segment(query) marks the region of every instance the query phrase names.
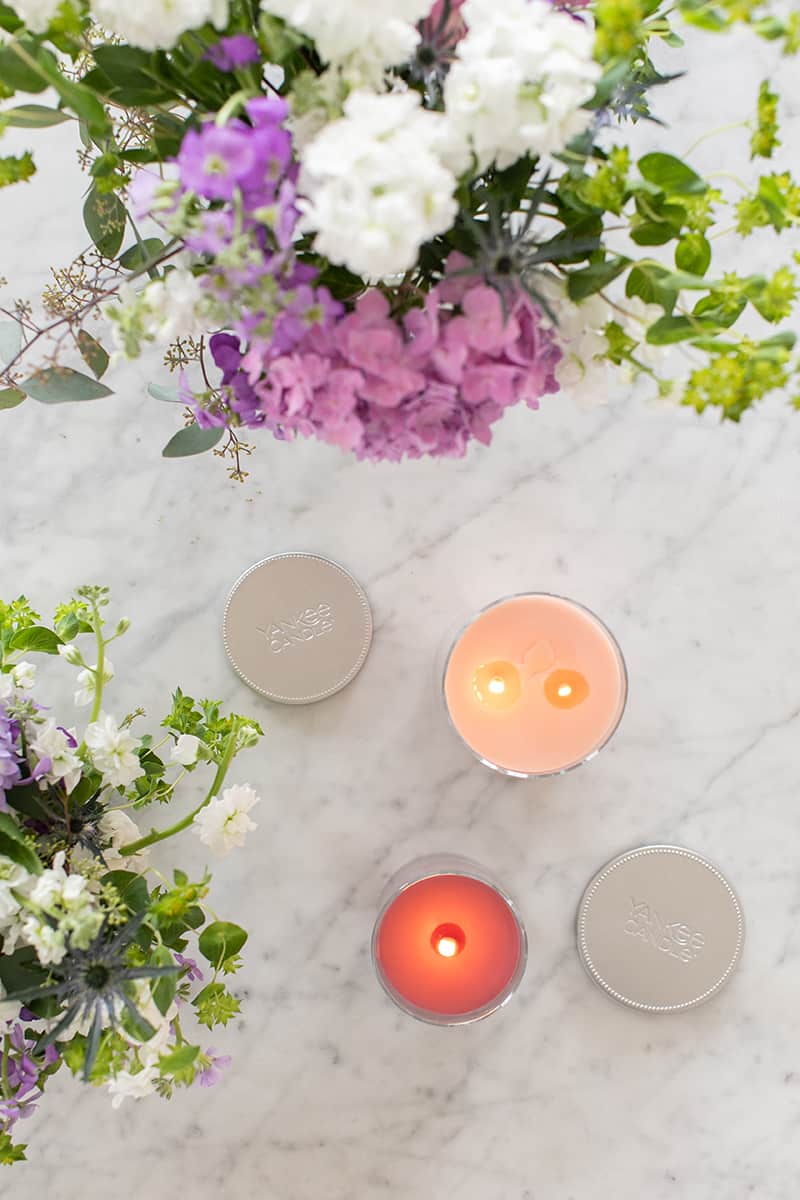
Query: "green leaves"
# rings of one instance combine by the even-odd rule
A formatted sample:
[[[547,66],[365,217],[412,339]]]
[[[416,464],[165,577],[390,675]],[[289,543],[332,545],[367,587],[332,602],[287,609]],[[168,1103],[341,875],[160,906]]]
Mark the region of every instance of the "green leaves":
[[[0,188],[30,179],[36,173],[36,167],[30,152],[26,152],[19,156],[8,156],[0,157]]]
[[[568,274],[567,292],[571,300],[578,302],[601,290],[619,276],[629,264],[630,260],[622,256],[616,256],[594,264],[588,267]]]
[[[174,1075],[189,1070],[194,1064],[200,1052],[199,1046],[194,1046],[187,1043],[183,1043],[170,1053],[159,1058],[159,1070],[162,1075],[170,1074]]]
[[[752,135],[750,144],[751,158],[761,157],[771,158],[774,152],[781,144],[778,135],[778,125],[777,112],[779,96],[770,90],[769,81],[763,81],[760,87],[757,106],[757,126]]]
[[[119,264],[123,269],[131,271],[138,270],[155,260],[164,248],[164,242],[158,238],[147,238],[127,249],[119,258]]]
[[[240,1002],[228,991],[222,983],[209,983],[192,1001],[196,1011],[198,1022],[210,1029],[217,1025],[227,1025],[241,1010]]]
[[[246,943],[248,936],[247,932],[239,926],[229,922],[217,921],[208,926],[199,937],[198,942],[200,952],[215,969],[219,969],[226,960],[238,954]]]
[[[176,97],[175,85],[168,79],[169,64],[166,55],[137,49],[131,46],[106,44],[95,47],[93,55],[98,70],[89,74],[89,83],[122,106],[141,107],[163,103]]]
[[[147,391],[150,396],[158,401],[170,403],[180,403],[180,398],[177,389],[172,387],[166,387],[153,383],[147,386]]]
[[[15,1163],[27,1161],[26,1151],[27,1146],[23,1144],[13,1142],[11,1136],[7,1131],[0,1133],[0,1165],[9,1166]]]
[[[62,110],[36,104],[26,104],[4,111],[2,115],[4,122],[10,126],[33,129],[45,128],[63,123],[70,119],[69,115]]]
[[[26,398],[25,393],[16,388],[8,388],[0,390],[0,411],[9,410],[19,406]]]
[[[131,871],[123,870],[114,870],[103,876],[103,883],[114,887],[121,901],[133,915],[143,912],[147,909],[150,899],[146,881],[143,876]]]
[[[643,156],[638,162],[639,171],[646,180],[670,195],[698,195],[706,192],[707,186],[704,180],[681,160],[669,154],[655,152]]]
[[[175,968],[174,973],[166,974],[160,977],[154,984],[152,988],[153,999],[162,1015],[166,1015],[175,997],[179,970],[170,951],[165,946],[160,946],[155,949],[151,957],[153,964],[158,966]]]
[[[58,653],[58,648],[62,643],[60,637],[53,631],[47,627],[34,625],[20,630],[10,639],[9,650],[13,652],[34,652],[54,655]]]
[[[223,427],[216,427],[205,430],[195,423],[176,433],[165,446],[161,455],[166,458],[177,458],[195,455],[206,452],[214,447],[221,439],[225,431]]]
[[[105,397],[112,394],[111,388],[79,372],[67,367],[49,367],[35,372],[31,377],[20,384],[21,389],[29,396],[42,403],[51,404],[86,401]]]
[[[83,215],[86,228],[95,245],[102,255],[110,259],[115,258],[123,242],[127,219],[127,213],[124,205],[118,196],[110,192],[102,193],[95,183],[90,190],[84,204]]]
[[[711,263],[711,246],[704,234],[697,232],[685,234],[675,248],[675,263],[680,270],[703,276]]]
[[[0,812],[0,854],[22,867],[32,875],[37,875],[41,873],[43,868],[38,856],[28,843],[23,832],[14,820],[8,813]]]

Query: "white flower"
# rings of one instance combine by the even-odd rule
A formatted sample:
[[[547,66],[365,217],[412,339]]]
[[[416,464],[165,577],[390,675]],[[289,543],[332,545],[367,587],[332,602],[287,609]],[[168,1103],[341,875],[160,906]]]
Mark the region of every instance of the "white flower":
[[[177,267],[161,279],[152,282],[138,293],[131,284],[124,284],[118,289],[117,303],[110,303],[105,309],[105,314],[113,323],[113,335],[117,348],[130,358],[140,354],[142,342],[158,340],[171,341],[179,337],[199,337],[206,329],[208,322],[207,315],[211,301],[199,280],[186,267]]]
[[[47,923],[34,916],[30,916],[23,922],[23,935],[26,941],[35,948],[39,962],[43,965],[58,965],[66,955],[66,931],[60,928],[54,928]]]
[[[0,701],[8,699],[14,690],[13,677],[9,674],[0,674]]]
[[[44,33],[60,7],[61,0],[13,0],[11,6],[24,22],[28,29],[35,33]]]
[[[80,759],[74,752],[77,746],[77,740],[74,729],[66,731],[56,726],[54,719],[50,718],[40,724],[29,727],[35,736],[31,738],[30,748],[39,760],[50,759],[50,767],[41,777],[48,782],[63,782],[65,789],[68,794],[74,789],[81,777],[83,765]]]
[[[20,888],[30,879],[29,872],[5,856],[0,855],[0,932],[15,918],[21,907],[18,901],[11,892]]]
[[[318,51],[324,61],[338,63],[353,57],[376,64],[379,68],[404,62],[411,57],[420,37],[415,26],[431,9],[434,0],[305,0],[262,0],[262,10],[282,18],[314,40]]]
[[[72,643],[58,645],[58,655],[71,665],[80,665],[83,661],[81,653],[77,646]]]
[[[97,722],[90,724],[86,731],[85,740],[95,767],[103,774],[103,784],[118,788],[125,788],[145,773],[135,752],[139,742],[125,729],[121,729],[111,715],[101,714]]]
[[[222,796],[213,798],[193,819],[202,842],[210,847],[215,854],[226,856],[232,848],[244,845],[245,835],[257,827],[248,814],[260,798],[249,785],[237,785],[223,791]]]
[[[317,231],[316,251],[360,274],[380,278],[402,273],[416,264],[420,245],[451,226],[458,210],[454,195],[457,179],[439,160],[439,144],[445,132],[443,115],[422,110],[418,94],[411,91],[376,96],[365,92],[354,92],[345,103],[345,116],[327,125],[304,150],[301,190],[308,199],[304,204],[307,226]]]
[[[126,1098],[139,1099],[146,1097],[154,1092],[159,1073],[157,1066],[145,1066],[135,1074],[125,1071],[118,1071],[108,1084],[108,1089],[112,1098],[112,1108],[119,1108]]]
[[[68,936],[72,945],[80,949],[86,949],[98,932],[103,920],[103,915],[90,891],[89,879],[77,873],[67,873],[64,867],[66,855],[62,851],[53,858],[52,865],[37,877],[29,895],[30,902],[57,922],[55,926],[37,913],[30,914],[23,923],[23,937],[33,945],[42,964],[58,964],[65,956]]]
[[[102,27],[135,46],[148,50],[172,48],[185,31],[211,22],[218,28],[224,28],[228,19],[228,0],[91,0],[90,6],[95,19]]]
[[[194,735],[183,734],[178,737],[170,753],[171,761],[184,766],[191,766],[197,761],[200,739]]]
[[[132,861],[140,865],[147,856],[147,849],[127,858],[118,853],[122,846],[137,841],[142,835],[137,825],[123,810],[111,809],[105,812],[98,823],[98,828],[103,838],[109,844],[104,848],[103,855],[107,866],[111,870],[121,867]]]
[[[577,20],[553,8],[546,0],[466,0],[461,12],[469,31],[457,47],[457,56],[444,84],[445,109],[455,140],[454,168],[462,169],[464,149],[473,153],[480,171],[493,164],[503,170],[529,152],[540,155],[553,155],[590,124],[593,116],[581,107],[591,98],[602,68],[593,60],[593,32],[587,20]]]
[[[78,687],[74,694],[74,701],[77,706],[86,706],[91,704],[94,700],[96,688],[96,679],[97,663],[90,668],[86,668],[80,671],[77,677]],[[114,676],[114,667],[107,658],[104,662],[103,675],[103,682],[107,684]]]
[[[24,690],[30,690],[35,686],[37,671],[36,665],[26,661],[22,661],[13,668],[12,675],[15,686],[19,689]]]

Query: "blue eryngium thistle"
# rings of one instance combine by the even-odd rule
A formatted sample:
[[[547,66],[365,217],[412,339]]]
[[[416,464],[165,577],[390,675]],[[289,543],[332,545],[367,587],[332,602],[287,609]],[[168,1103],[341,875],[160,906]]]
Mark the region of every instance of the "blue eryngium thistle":
[[[176,966],[130,966],[128,960],[128,952],[144,919],[144,914],[138,914],[110,936],[108,919],[85,951],[71,947],[62,962],[51,969],[52,982],[10,993],[4,1000],[28,1004],[52,997],[61,1003],[61,1011],[55,1025],[39,1042],[37,1049],[43,1049],[55,1043],[78,1021],[89,1024],[83,1067],[84,1080],[88,1080],[97,1057],[102,1031],[106,1027],[116,1028],[119,1015],[125,1010],[133,1023],[137,1035],[146,1041],[156,1032],[139,1011],[130,994],[133,982],[176,974],[180,969]]]

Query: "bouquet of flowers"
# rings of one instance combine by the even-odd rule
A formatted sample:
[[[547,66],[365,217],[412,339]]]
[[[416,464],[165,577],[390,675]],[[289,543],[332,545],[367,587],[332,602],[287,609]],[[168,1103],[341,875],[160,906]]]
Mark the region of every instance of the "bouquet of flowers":
[[[207,1047],[188,1026],[225,1026],[240,1010],[225,980],[238,969],[247,933],[235,923],[207,918],[208,871],[196,880],[176,867],[168,877],[148,863],[149,847],[190,829],[215,853],[225,854],[256,827],[249,813],[259,798],[249,786],[222,787],[235,754],[261,737],[260,727],[239,715],[223,715],[217,702],[194,700],[177,689],[160,738],[131,732],[141,709],[118,721],[103,709],[104,690],[114,673],[106,648],[128,629],[126,619],[106,634],[107,589],[86,586],[56,612],[53,627],[43,625],[24,597],[0,607],[0,1165],[25,1159],[25,1147],[14,1141],[17,1123],[34,1112],[49,1078],[62,1066],[93,1085],[107,1085],[114,1105],[155,1092],[168,1098],[178,1087],[213,1085],[230,1059]],[[37,667],[24,656],[35,653],[57,655],[77,670],[75,703],[90,708],[90,719],[81,736],[33,698]],[[214,773],[203,799],[174,824],[142,834],[131,815],[149,804],[169,804],[184,776],[206,766]],[[82,651],[83,634],[91,636],[92,653]]]
[[[39,323],[25,301],[5,307],[1,406],[101,397],[109,354],[85,323],[100,308],[110,318],[118,351],[132,357],[155,341],[178,376],[177,386],[150,385],[153,396],[187,405],[189,423],[163,451],[173,457],[224,444],[238,458],[237,429],[264,426],[280,439],[315,436],[368,460],[463,454],[473,438],[488,444],[492,426],[511,404],[534,407],[561,387],[605,387],[589,378],[599,365],[650,376],[663,394],[675,386],[655,365],[654,352],[682,342],[692,357],[678,394],[699,412],[712,405],[734,422],[768,391],[786,386],[797,367],[791,329],[752,331],[752,323],[778,327],[790,318],[798,288],[791,265],[749,275],[714,270],[711,232],[722,223],[743,239],[760,227],[781,233],[800,221],[800,186],[788,172],[764,169],[749,183],[723,191],[668,148],[633,158],[630,125],[657,118],[652,97],[673,79],[653,63],[655,46],[681,47],[681,21],[720,35],[738,21],[793,55],[800,47],[800,13],[758,0],[370,0],[15,0],[0,3],[0,95],[55,90],[57,105],[13,104],[0,113],[0,125],[33,127],[76,121],[89,183],[83,216],[94,247],[56,273],[43,301],[49,322]],[[766,81],[752,103],[748,134],[753,159],[770,159],[779,143],[778,96]],[[0,159],[0,184],[28,179],[36,168],[29,153]],[[50,339],[49,356],[33,370],[22,366],[40,339]]]

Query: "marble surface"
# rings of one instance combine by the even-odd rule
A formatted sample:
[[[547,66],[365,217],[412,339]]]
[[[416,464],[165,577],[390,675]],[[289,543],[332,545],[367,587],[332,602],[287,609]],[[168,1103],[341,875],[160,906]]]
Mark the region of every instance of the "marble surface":
[[[118,710],[141,700],[158,715],[173,684],[217,695],[262,719],[269,736],[236,772],[263,792],[258,831],[243,852],[216,867],[216,908],[253,930],[241,981],[245,1018],[212,1041],[236,1060],[218,1090],[110,1109],[107,1096],[58,1077],[42,1111],[28,1127],[31,1163],[1,1182],[14,1200],[186,1195],[231,1200],[585,1200],[600,1195],[649,1200],[795,1200],[800,1159],[800,1044],[797,1015],[800,986],[800,834],[796,775],[800,701],[798,448],[800,423],[780,397],[735,428],[633,395],[585,409],[566,396],[549,400],[541,413],[515,412],[500,425],[495,444],[462,462],[369,468],[318,445],[288,447],[261,439],[247,486],[235,486],[213,458],[165,463],[158,452],[176,425],[175,412],[143,395],[156,365],[144,362],[118,371],[119,396],[83,409],[35,407],[2,414],[2,595],[24,590],[45,608],[82,581],[106,581],[136,624],[116,653]],[[572,594],[606,617],[622,643],[631,672],[630,707],[614,743],[593,765],[561,779],[531,785],[498,777],[473,762],[446,725],[433,666],[447,630],[485,601],[527,587]],[[573,919],[580,892],[597,867],[621,850],[653,840],[685,844],[719,861],[741,893],[750,932],[741,969],[722,996],[690,1014],[653,1018],[619,1008],[590,984],[574,952]],[[418,1024],[396,1013],[371,976],[367,946],[377,900],[389,873],[416,854],[450,849],[492,867],[521,900],[531,939],[530,965],[519,994],[503,1012],[477,1027],[449,1031]],[[363,673],[349,689],[321,705],[296,709],[268,705],[238,682],[225,662],[218,626],[227,589],[244,567],[285,548],[321,551],[343,562],[365,583],[374,606],[377,637]],[[19,294],[40,290],[49,262],[65,262],[82,240],[76,216],[81,185],[68,135],[57,129],[39,140],[40,177],[29,186],[0,193],[3,271]],[[673,61],[693,67],[665,107],[687,147],[704,131],[750,114],[758,82],[777,59],[774,49],[742,36],[726,41],[695,35]],[[781,63],[778,72],[787,100],[786,157],[800,149],[796,64]],[[704,144],[695,159],[704,169],[748,172],[727,134]],[[718,261],[762,266],[767,240],[738,248],[722,239]],[[639,131],[642,146],[658,146],[662,135],[653,127]],[[192,842],[181,856],[192,867],[203,863]]]

